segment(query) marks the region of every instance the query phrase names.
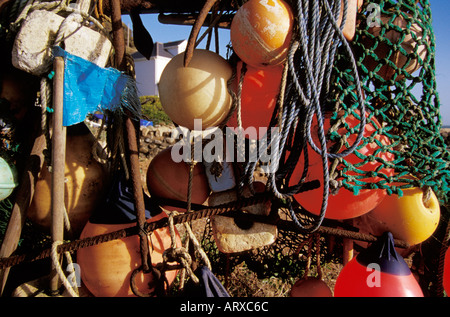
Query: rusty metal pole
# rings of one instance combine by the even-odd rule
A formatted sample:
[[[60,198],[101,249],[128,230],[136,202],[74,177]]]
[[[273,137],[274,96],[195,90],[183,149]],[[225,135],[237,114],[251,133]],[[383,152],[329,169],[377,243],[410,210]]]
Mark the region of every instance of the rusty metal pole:
[[[149,248],[147,235],[144,229],[146,222],[144,197],[141,182],[139,159],[139,154],[137,145],[136,130],[133,122],[129,116],[127,116],[125,124],[128,144],[130,165],[130,172],[132,180],[134,197],[135,201],[135,206],[137,214],[137,220],[140,231],[139,230],[142,264],[142,268],[144,272],[148,272],[150,267],[148,262],[149,256]],[[111,16],[113,33],[113,43],[115,50],[115,61],[119,70],[124,71],[126,70],[125,52],[125,44],[121,16],[120,0],[111,0],[111,4],[112,12]]]
[[[64,59],[61,57],[55,57],[54,64],[54,69],[55,73],[53,81],[53,106],[54,112],[53,116],[52,147],[52,186],[51,191],[52,239],[53,242],[63,241],[64,237],[64,211],[65,204],[64,200],[65,182],[65,163],[66,141],[66,127],[63,126],[63,108],[64,86]],[[52,272],[50,284],[50,290],[52,294],[55,294],[59,288],[59,278],[56,272],[56,264],[52,262]]]

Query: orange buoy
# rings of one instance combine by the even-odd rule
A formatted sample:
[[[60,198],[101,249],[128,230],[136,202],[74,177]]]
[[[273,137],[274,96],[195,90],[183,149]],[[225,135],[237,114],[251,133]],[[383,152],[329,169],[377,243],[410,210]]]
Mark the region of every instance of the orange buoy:
[[[290,293],[290,297],[332,297],[332,291],[324,281],[318,278],[309,277],[297,280],[295,284],[292,287]]]
[[[72,134],[68,132],[66,144],[65,179],[65,206],[71,225],[71,236],[78,237],[86,224],[92,213],[103,197],[108,175],[106,169],[92,157],[92,149],[96,139],[84,124],[79,126],[82,130]],[[50,232],[52,219],[51,214],[51,192],[52,176],[45,162],[44,163],[36,183],[34,195],[27,214],[31,221],[46,232]]]
[[[80,248],[77,252],[77,263],[80,265],[82,281],[88,290],[96,297],[130,297],[134,295],[130,285],[130,279],[133,272],[141,266],[140,239],[138,235],[134,235],[121,239],[117,239],[84,248]],[[165,227],[153,231],[148,237],[152,264],[155,265],[163,261],[162,255],[165,250],[171,247],[171,240],[169,228]],[[89,221],[83,230],[80,238],[83,239],[109,233],[131,227],[136,225],[135,223],[117,224],[109,224],[93,223]],[[144,273],[141,271],[136,274],[135,281],[137,290],[144,294],[150,294],[154,289],[154,278],[152,273]],[[170,285],[176,277],[177,271],[167,271],[165,275]],[[163,211],[159,215],[146,220],[150,223],[157,221],[167,216]],[[181,246],[181,241],[178,232],[176,232],[176,241],[177,247]]]
[[[205,129],[219,125],[227,116],[231,108],[232,100],[231,96],[228,92],[228,81],[232,75],[232,69],[226,60],[216,53],[202,49],[195,49],[190,64],[184,67],[184,53],[181,53],[171,59],[162,72],[158,86],[161,104],[164,110],[172,121],[191,130]],[[194,119],[201,119],[201,124],[196,127]]]
[[[380,189],[362,189],[356,196],[351,190],[341,187],[336,194],[330,190],[325,217],[329,219],[348,219],[360,216],[370,211],[378,205],[387,195],[386,190]],[[358,154],[354,153],[350,154],[342,159],[364,172],[377,171],[387,176],[392,176],[394,172],[392,168],[381,168],[381,163],[377,161],[364,162],[358,155],[366,156],[372,155],[385,161],[391,161],[395,158],[393,154],[385,151],[380,151],[380,146],[377,144],[387,145],[391,143],[385,135],[375,134],[373,142],[360,146],[355,150]],[[321,184],[320,188],[295,194],[294,197],[299,204],[308,211],[318,216],[321,210],[323,193],[323,172],[321,155],[316,152],[308,144],[308,152],[309,160],[308,173],[306,181],[318,180]],[[300,179],[304,169],[304,155],[302,154],[294,170],[290,183],[292,185],[297,184]],[[364,138],[372,137],[380,126],[379,122],[374,118],[372,118],[373,124],[368,120],[364,130]],[[360,120],[353,115],[348,115],[345,120],[349,128],[353,128],[360,124]],[[312,137],[316,145],[320,144],[318,138],[317,121],[314,116],[312,126]],[[360,180],[366,182],[377,182],[383,179],[379,176],[370,176]],[[326,114],[324,122],[325,135],[330,128],[330,114]],[[350,134],[347,140],[348,144],[352,145],[357,138],[357,134]],[[336,132],[340,135],[347,133],[347,129],[343,127]],[[357,172],[349,170],[345,174],[357,176]],[[328,150],[334,145],[332,141],[328,141]],[[345,166],[341,164],[336,168],[341,170]],[[339,152],[340,153],[347,148],[343,145]],[[367,112],[365,116],[370,116]]]
[[[272,67],[256,68],[247,64],[247,68],[243,80],[241,92],[241,116],[242,126],[245,136],[252,139],[259,139],[263,137],[268,127],[277,102],[283,70],[283,65]],[[241,60],[237,64],[237,71],[236,78],[232,84],[231,88],[238,96],[238,87],[241,75],[243,64]],[[238,128],[237,115],[237,111],[231,117],[227,124],[231,128]]]
[[[431,189],[430,196],[427,200],[424,200],[424,190],[420,188],[414,187],[410,188],[402,189],[403,194],[401,197],[395,194],[387,196],[382,202],[366,215],[370,221],[379,226],[378,230],[383,231],[390,231],[395,238],[402,240],[411,245],[415,245],[421,243],[430,237],[435,231],[439,223],[440,217],[440,209],[439,202],[435,194]]]
[[[250,0],[242,5],[237,11],[232,21],[230,29],[230,38],[234,51],[239,57],[243,61],[247,64],[255,67],[268,66],[272,66],[280,64],[285,60],[287,56],[292,34],[293,20],[293,15],[291,9],[287,3],[281,0]]]
[[[160,152],[153,158],[148,167],[146,177],[146,181],[149,193],[153,197],[187,202],[187,198],[189,181],[189,172],[190,168],[189,164],[183,161],[179,162],[175,162],[172,158],[173,146],[165,149]],[[201,204],[205,202],[209,195],[210,191],[206,174],[202,164],[198,163],[194,165],[193,174],[191,198],[191,202],[197,204]],[[186,210],[170,206],[164,206],[164,208],[183,212]]]

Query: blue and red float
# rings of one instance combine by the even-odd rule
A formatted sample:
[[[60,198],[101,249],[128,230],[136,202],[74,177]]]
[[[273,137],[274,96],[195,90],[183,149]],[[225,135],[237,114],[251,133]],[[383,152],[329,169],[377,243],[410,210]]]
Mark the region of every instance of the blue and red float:
[[[423,292],[407,264],[401,256],[396,251],[392,234],[386,231],[381,237],[369,247],[360,253],[346,264],[338,276],[334,290],[334,297],[424,297]]]

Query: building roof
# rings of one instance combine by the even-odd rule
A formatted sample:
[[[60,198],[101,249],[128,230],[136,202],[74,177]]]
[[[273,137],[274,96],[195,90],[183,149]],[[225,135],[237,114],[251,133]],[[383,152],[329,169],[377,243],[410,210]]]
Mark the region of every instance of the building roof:
[[[174,41],[163,43],[159,42],[155,42],[153,48],[152,53],[150,58],[160,57],[164,57],[171,58],[177,54],[174,52],[170,52],[174,49],[176,50],[181,46],[186,45],[187,41],[185,40],[177,40],[179,41]],[[145,57],[138,51],[132,54],[131,55],[134,60],[146,59],[145,58]]]

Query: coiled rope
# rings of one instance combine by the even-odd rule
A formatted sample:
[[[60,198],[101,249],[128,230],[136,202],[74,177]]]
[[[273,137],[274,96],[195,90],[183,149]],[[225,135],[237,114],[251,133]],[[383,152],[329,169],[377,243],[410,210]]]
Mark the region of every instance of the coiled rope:
[[[284,98],[279,99],[266,135],[262,140],[263,149],[271,149],[274,158],[271,163],[280,166],[278,173],[268,173],[268,188],[276,197],[287,200],[290,207],[293,220],[300,229],[313,232],[319,228],[325,216],[328,201],[330,177],[328,163],[328,159],[342,158],[353,152],[361,142],[366,124],[365,107],[361,92],[361,85],[358,79],[356,63],[351,49],[342,32],[348,7],[348,0],[343,1],[343,16],[341,26],[337,23],[341,9],[341,0],[333,0],[330,7],[330,0],[311,1],[305,0],[300,0],[296,2],[297,23],[285,66],[288,70],[280,89]],[[343,45],[351,60],[352,70],[355,75],[361,118],[359,130],[355,142],[341,153],[328,153],[326,145],[327,141],[323,125],[324,117],[324,107],[321,97],[329,92],[329,82],[334,61],[334,55],[339,45]],[[291,196],[298,192],[304,182],[308,166],[307,144],[322,157],[323,177],[323,194],[322,205],[319,216],[312,224],[306,227],[299,222],[290,203]],[[303,151],[305,158],[305,169],[299,183],[293,186],[281,188],[278,183],[291,173]],[[251,179],[256,166],[256,162],[249,162],[245,168],[245,175],[240,181],[242,188],[244,183],[251,183]],[[311,128],[314,115],[317,116],[319,145],[314,144],[311,134]],[[279,160],[286,154],[288,138],[293,138],[294,145],[284,164]],[[278,124],[280,133],[272,135],[271,130]],[[258,159],[263,155],[264,151],[260,151]]]

